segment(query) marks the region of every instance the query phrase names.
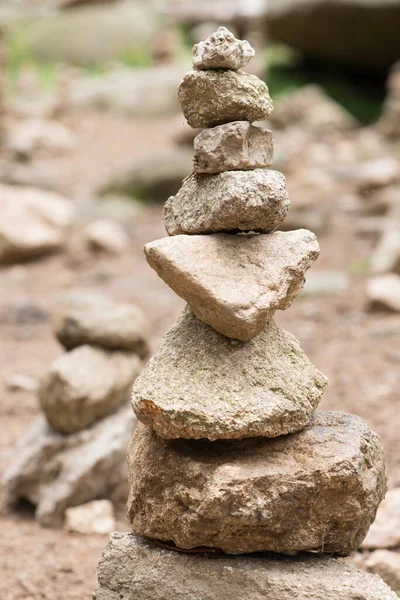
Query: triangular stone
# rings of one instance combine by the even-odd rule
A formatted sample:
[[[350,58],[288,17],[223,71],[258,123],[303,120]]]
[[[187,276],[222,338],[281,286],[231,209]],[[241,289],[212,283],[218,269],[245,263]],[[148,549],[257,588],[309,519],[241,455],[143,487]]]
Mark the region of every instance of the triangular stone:
[[[319,255],[319,246],[314,234],[305,230],[248,236],[220,234],[205,236],[180,235],[161,239],[145,245],[145,253],[149,263],[163,280],[180,296],[186,300],[197,317],[226,336],[242,340],[248,340],[260,333],[277,309],[286,309],[303,287],[305,272]]]
[[[157,351],[135,383],[132,394],[133,409],[141,421],[151,425],[160,436],[166,438],[207,438],[211,440],[260,436],[273,437],[300,430],[308,423],[327,385],[327,380],[308,359],[293,336],[277,327],[273,320],[258,336],[247,342],[242,342],[225,337],[195,317],[190,310],[186,309],[177,324],[170,329]]]

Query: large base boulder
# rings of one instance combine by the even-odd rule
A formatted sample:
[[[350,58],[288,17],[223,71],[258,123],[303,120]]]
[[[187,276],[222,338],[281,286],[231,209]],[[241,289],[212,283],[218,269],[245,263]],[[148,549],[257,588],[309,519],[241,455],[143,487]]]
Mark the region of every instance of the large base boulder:
[[[113,501],[124,503],[128,495],[126,459],[126,448],[133,433],[136,421],[130,407],[124,406],[112,415],[100,421],[90,428],[67,436],[58,433],[51,429],[43,415],[39,416],[19,442],[14,452],[12,463],[3,476],[2,482],[9,504],[22,498],[29,501],[36,506],[35,516],[43,526],[58,526],[62,524],[65,509],[71,506],[77,506],[94,499],[109,498]]]
[[[195,317],[190,310],[186,309],[177,324],[170,329],[157,351],[135,383],[132,394],[133,409],[140,420],[151,425],[160,436],[166,438],[180,438],[236,439],[259,436],[274,437],[300,430],[308,423],[326,388],[327,380],[308,359],[293,336],[272,322],[257,336],[247,342],[242,342],[225,337]]]
[[[177,440],[172,442],[160,438],[148,427],[139,423],[128,451],[128,464],[130,476],[130,496],[128,504],[128,515],[135,533],[174,543],[180,548],[189,549],[200,547],[218,548],[230,554],[270,551],[287,554],[295,554],[302,551],[347,554],[359,547],[375,517],[376,511],[386,492],[386,475],[383,451],[380,440],[358,417],[341,413],[317,411],[308,426],[299,433],[272,439],[260,438],[251,440],[210,442]]]
[[[309,556],[292,559],[274,556],[230,557],[220,555],[184,554],[161,548],[148,540],[126,533],[113,533],[99,563],[98,572],[99,586],[94,595],[95,600],[201,600],[283,600],[396,600],[397,596],[379,577],[362,572],[339,559]]]

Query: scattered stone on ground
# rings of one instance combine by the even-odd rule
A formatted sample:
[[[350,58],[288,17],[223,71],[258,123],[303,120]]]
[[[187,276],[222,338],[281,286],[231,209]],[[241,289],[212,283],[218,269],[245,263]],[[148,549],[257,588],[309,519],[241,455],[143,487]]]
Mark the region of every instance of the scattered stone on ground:
[[[217,126],[210,129],[204,129],[197,135],[194,141],[195,156],[194,161],[194,171],[198,173],[218,173],[233,170],[247,170],[271,166],[273,158],[273,135],[271,131],[257,127],[246,121],[238,121]]]
[[[83,232],[85,241],[89,248],[96,251],[104,251],[113,254],[119,254],[125,251],[129,247],[130,239],[120,224],[110,219],[101,219],[92,222],[86,226]]]
[[[240,71],[224,70],[209,71],[191,71],[185,75],[178,89],[178,97],[185,117],[191,127],[211,127],[232,121],[246,120],[251,122],[268,119],[273,109],[267,86],[264,82],[254,75]]]
[[[167,438],[189,438],[228,439],[261,436],[274,437],[299,430],[307,424],[326,388],[327,380],[306,357],[294,336],[278,328],[272,321],[258,336],[247,342],[229,339],[203,323],[187,307],[178,323],[170,329],[155,354],[136,381],[132,394],[132,405],[140,420],[151,425],[160,436]]]
[[[94,600],[118,600],[122,597],[127,600],[184,600],[196,598],[226,600],[246,600],[250,598],[260,598],[279,600],[292,600],[301,594],[304,599],[320,600],[397,600],[396,594],[379,578],[361,571],[339,559],[307,555],[296,558],[269,556],[232,556],[194,553],[190,554],[163,549],[152,541],[127,533],[113,533],[103,554],[98,569],[99,586],[94,595]]]
[[[169,235],[186,234],[200,234],[218,232],[250,231],[269,232],[277,228],[283,221],[288,211],[290,203],[286,189],[284,176],[279,172],[267,169],[258,169],[250,171],[230,171],[213,175],[202,175],[194,174],[186,179],[178,193],[167,200],[164,207],[164,224]]]
[[[318,270],[308,271],[304,287],[301,293],[301,297],[314,296],[331,296],[343,294],[350,288],[351,279],[348,273],[344,271],[340,271],[332,269],[316,269]]]
[[[400,137],[400,62],[397,62],[392,68],[387,83],[387,88],[388,92],[383,107],[382,114],[377,123],[377,130],[387,137],[396,139]]]
[[[140,371],[140,359],[134,354],[126,352],[112,352],[90,346],[84,345],[65,353],[55,360],[41,380],[38,393],[41,408],[50,424],[57,431],[64,434],[71,434],[86,428],[96,421],[112,413],[126,398],[130,387]]]
[[[96,423],[91,427],[68,436],[55,432],[48,424],[43,415],[38,416],[20,440],[15,448],[11,464],[2,477],[2,483],[10,503],[24,498],[36,507],[36,517],[43,526],[60,526],[63,522],[65,509],[70,506],[79,505],[98,498],[109,498],[114,502],[114,493],[122,503],[126,501],[128,491],[126,460],[126,450],[135,426],[135,419],[130,407],[123,406],[118,411]]]
[[[86,225],[94,221],[102,219],[111,220],[125,226],[129,226],[134,223],[138,215],[142,212],[144,208],[143,204],[136,202],[131,198],[116,194],[110,194],[99,198],[90,199],[87,201],[81,202],[76,212],[75,221],[78,225]]]
[[[135,305],[115,302],[110,297],[83,291],[65,296],[53,318],[54,333],[62,345],[68,350],[86,344],[98,346],[111,350],[125,350],[138,354],[142,359],[149,354],[149,324],[141,310]]]
[[[397,312],[400,312],[400,275],[393,273],[379,276],[368,279],[366,292],[368,305],[371,310],[385,310]]]
[[[400,162],[393,157],[389,156],[390,157],[385,157],[368,160],[362,162],[355,167],[351,178],[359,192],[364,192],[391,185],[400,179]]]
[[[381,237],[377,245],[372,254],[370,264],[370,271],[374,274],[381,274],[393,271],[400,274],[400,201],[396,204],[394,204],[388,214],[387,222]],[[400,188],[398,188],[399,197],[400,199]]]
[[[9,129],[7,143],[8,149],[19,159],[25,160],[30,159],[36,151],[44,151],[53,154],[61,154],[71,151],[75,145],[75,138],[71,130],[61,123],[55,120],[29,119],[17,123]]]
[[[27,392],[33,393],[37,391],[38,387],[38,381],[34,378],[24,374],[16,373],[6,378],[5,383],[6,388],[11,391],[16,392],[22,391]]]
[[[217,31],[211,34],[205,41],[201,41],[193,47],[193,66],[198,69],[204,70],[213,69],[226,69],[239,70],[246,66],[250,59],[255,56],[255,51],[246,40],[237,40],[229,30],[224,27],[219,27]]]
[[[130,495],[128,505],[128,515],[135,533],[168,542],[172,540],[179,548],[214,547],[233,554],[264,551],[292,554],[303,551],[346,554],[357,548],[364,538],[386,491],[386,480],[383,451],[380,440],[358,417],[338,412],[329,413],[317,411],[307,427],[294,435],[268,439],[264,438],[216,442],[176,440],[172,442],[158,438],[149,426],[138,424],[128,451],[128,467],[130,474]]]
[[[68,230],[72,222],[74,210],[73,206],[69,201],[54,193],[27,187],[16,187],[4,185],[0,185],[0,263],[10,263],[30,259],[60,249],[65,242]]]
[[[182,235],[169,237],[145,244],[146,259],[159,275],[177,294],[186,300],[197,317],[224,335],[235,339],[248,340],[260,333],[277,309],[286,309],[302,289],[305,272],[319,256],[319,246],[314,234],[306,230],[278,232],[268,235],[238,236],[219,234],[208,236],[190,236]]]
[[[400,594],[400,553],[387,550],[377,550],[371,553],[370,553],[365,563],[365,566],[368,572],[379,575],[387,585],[391,587],[395,593]]]
[[[83,505],[67,508],[65,512],[65,527],[68,531],[83,534],[110,534],[115,530],[116,526],[114,514],[114,509],[112,503],[108,500],[94,500]]]
[[[386,549],[400,546],[400,488],[396,488],[388,491],[385,498],[380,506],[378,510],[376,519],[372,525],[365,540],[362,545],[362,548],[373,549]]]

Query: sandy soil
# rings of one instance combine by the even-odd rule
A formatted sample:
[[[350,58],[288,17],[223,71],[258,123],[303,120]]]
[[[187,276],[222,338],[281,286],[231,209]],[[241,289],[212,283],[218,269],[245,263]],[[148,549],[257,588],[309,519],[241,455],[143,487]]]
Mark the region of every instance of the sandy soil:
[[[52,336],[49,317],[57,298],[71,288],[87,288],[101,290],[121,300],[136,302],[146,311],[153,326],[153,347],[179,314],[183,304],[163,283],[147,265],[142,253],[143,243],[164,235],[160,206],[145,208],[138,216],[133,232],[130,252],[118,257],[97,257],[82,255],[78,261],[71,251],[27,264],[0,269],[0,405],[2,429],[0,440],[0,470],[4,469],[10,460],[13,445],[39,411],[34,394],[9,392],[4,384],[10,375],[18,373],[39,377],[53,359],[62,351]],[[359,415],[382,436],[386,452],[391,486],[400,485],[400,419],[399,415],[400,363],[400,317],[392,314],[365,312],[364,277],[352,276],[350,289],[346,293],[333,297],[316,297],[300,299],[287,311],[278,315],[279,324],[294,333],[309,356],[329,378],[330,384],[321,406],[325,409],[345,410]],[[17,512],[4,512],[0,517],[0,600],[81,600],[89,597],[95,586],[97,564],[108,536],[81,536],[58,530],[43,529],[36,524],[30,510],[22,509]],[[77,115],[72,119],[79,141],[76,151],[67,157],[50,160],[49,164],[57,173],[63,188],[76,198],[86,195],[116,167],[127,165],[136,155],[169,147],[170,122],[142,123],[111,116]],[[330,268],[349,271],[352,264],[369,256],[372,241],[355,235],[355,217],[338,210],[326,235],[320,237],[322,254],[315,268]],[[129,528],[125,522],[117,524],[121,530]]]

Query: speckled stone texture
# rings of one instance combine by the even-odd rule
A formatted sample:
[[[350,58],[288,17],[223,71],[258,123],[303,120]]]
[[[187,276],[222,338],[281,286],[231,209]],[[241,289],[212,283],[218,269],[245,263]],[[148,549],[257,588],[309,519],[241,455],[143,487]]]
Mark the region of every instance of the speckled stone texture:
[[[168,199],[164,206],[164,224],[169,235],[188,234],[204,234],[221,232],[254,231],[266,233],[275,230],[284,220],[288,212],[290,203],[286,188],[285,178],[280,172],[267,169],[258,169],[249,171],[229,171],[214,175],[202,174],[193,174],[185,179],[179,192]]]
[[[273,316],[276,310],[288,308],[303,286],[305,272],[319,256],[319,246],[315,235],[306,229],[295,231],[256,235],[235,235],[217,234],[206,236],[195,236],[181,235],[169,237],[145,244],[145,255],[150,265],[167,284],[180,296],[186,300],[197,317],[224,335],[245,341],[259,334]]]
[[[161,437],[168,438],[207,438],[211,440],[241,438],[259,436],[274,437],[300,430],[308,423],[326,388],[327,380],[308,359],[293,336],[278,327],[273,321],[259,335],[248,342],[242,342],[225,337],[195,317],[187,307],[178,323],[169,330],[157,351],[136,381],[132,393],[132,406],[139,420],[152,426]]]
[[[82,430],[101,418],[113,412],[126,397],[133,382],[141,370],[141,364],[139,359],[136,355],[126,352],[110,352],[89,346],[82,346],[62,355],[54,361],[40,382],[38,395],[41,407],[48,421],[53,428],[60,433],[69,434]]]
[[[194,138],[194,148],[195,152],[194,163],[194,171],[198,173],[218,173],[231,170],[248,170],[270,166],[273,161],[273,135],[271,131],[254,126],[247,121],[238,121],[203,130]]]
[[[267,119],[273,111],[273,104],[266,84],[256,76],[242,71],[224,70],[206,71],[196,70],[187,72],[180,84],[178,90],[178,97],[184,115],[189,125],[194,128],[212,127],[224,123],[241,120],[253,122]]]
[[[315,412],[309,425],[299,433],[270,440],[263,438],[249,440],[216,442],[176,440],[172,442],[159,438],[150,427],[139,423],[128,450],[128,467],[130,475],[130,497],[128,503],[128,515],[135,533],[174,543],[180,548],[213,547],[234,554],[264,551],[292,554],[302,551],[346,554],[358,548],[366,534],[386,490],[386,474],[381,440],[358,417],[338,412]]]
[[[184,600],[397,600],[396,594],[378,577],[359,570],[338,559],[308,555],[290,559],[273,555],[246,557],[219,556],[180,553],[160,548],[150,541],[128,533],[113,533],[99,563],[98,572],[99,585],[92,600]]]
[[[246,40],[238,40],[226,27],[219,27],[217,31],[213,33],[205,40],[200,42],[193,47],[193,67],[204,70],[211,69],[228,69],[237,70],[246,66],[250,59],[255,56],[255,51]]]

